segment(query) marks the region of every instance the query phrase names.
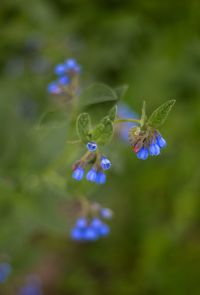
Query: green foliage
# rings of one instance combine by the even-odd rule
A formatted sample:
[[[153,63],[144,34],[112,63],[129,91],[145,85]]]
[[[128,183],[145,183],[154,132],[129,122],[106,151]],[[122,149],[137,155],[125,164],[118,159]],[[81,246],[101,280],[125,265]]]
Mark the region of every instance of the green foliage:
[[[148,120],[148,124],[151,126],[155,127],[155,128],[159,127],[164,123],[168,116],[170,112],[176,101],[174,100],[169,100],[163,104],[155,110],[154,111],[151,115]]]
[[[115,105],[115,106],[111,108],[108,114],[108,118],[109,117],[111,121],[114,121],[116,117],[117,113],[117,105]]]
[[[87,113],[83,113],[78,116],[76,123],[76,127],[77,133],[79,137],[83,143],[87,143],[92,140],[99,144],[100,145],[104,145],[110,141],[112,137],[114,129],[113,128],[113,124],[112,122],[115,118],[117,110],[117,106],[113,106],[108,113],[108,116],[106,116],[95,126],[93,130],[92,129],[90,115]]]
[[[117,93],[111,88],[103,84],[97,83],[95,83],[86,89],[80,97],[80,107],[81,111],[83,111],[89,113],[91,117],[93,123],[98,123],[103,117],[107,115],[111,108],[116,105],[117,101],[119,100],[119,96],[117,96]]]
[[[88,113],[83,113],[79,115],[76,122],[76,126],[77,134],[83,143],[88,143],[91,139],[91,134],[90,132],[91,128],[91,122],[90,117]]]
[[[68,121],[68,113],[65,111],[57,110],[53,110],[51,111],[45,112],[42,116],[39,121],[39,127],[43,127],[47,126],[53,128],[60,128],[67,125]]]
[[[118,101],[123,99],[128,89],[128,85],[124,85],[120,86],[114,89],[115,94]]]
[[[87,88],[80,97],[80,103],[84,106],[88,106],[105,102],[115,102],[119,99],[118,98],[115,92],[111,88],[104,84],[96,83]]]
[[[100,124],[97,125],[94,129],[92,135],[92,139],[100,145],[104,145],[108,143],[111,139],[113,134],[113,124],[109,116],[105,116],[101,121]]]

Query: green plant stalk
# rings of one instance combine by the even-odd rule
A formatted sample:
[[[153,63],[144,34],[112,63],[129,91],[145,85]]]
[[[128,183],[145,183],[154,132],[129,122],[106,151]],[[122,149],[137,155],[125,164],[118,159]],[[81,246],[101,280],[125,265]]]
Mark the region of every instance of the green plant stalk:
[[[125,118],[121,118],[123,119],[117,119],[113,122],[116,123],[130,122],[134,123],[141,124],[141,120],[137,119]]]

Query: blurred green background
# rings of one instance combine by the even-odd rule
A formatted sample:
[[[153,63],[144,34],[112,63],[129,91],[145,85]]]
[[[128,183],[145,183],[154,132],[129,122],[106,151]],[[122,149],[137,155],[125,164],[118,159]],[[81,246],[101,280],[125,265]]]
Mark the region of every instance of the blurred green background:
[[[199,154],[200,110],[200,2],[196,0],[185,1],[173,0],[164,1],[74,0],[1,0],[0,17],[0,261],[8,261],[13,267],[12,274],[5,284],[0,285],[0,294],[13,295],[23,283],[26,276],[31,273],[35,273],[41,278],[44,294],[94,295],[99,294],[135,295],[200,294],[200,200],[199,196],[200,182]],[[53,69],[56,63],[60,62],[69,57],[75,57],[83,67],[82,78],[82,86],[94,81],[101,81],[113,87],[126,83],[130,85],[124,100],[134,111],[140,112],[142,100],[146,100],[149,113],[168,98],[176,99],[177,103],[161,131],[169,144],[160,157],[143,161],[137,160],[129,145],[114,141],[107,149],[107,154],[113,163],[113,170],[109,172],[107,184],[96,191],[90,184],[79,185],[71,180],[71,164],[81,153],[81,147],[73,148],[65,144],[68,131],[65,127],[55,129],[50,127],[36,128],[41,117],[53,104],[46,92],[47,84],[54,78]],[[74,196],[87,193],[88,197],[114,210],[115,215],[111,225],[111,235],[106,239],[92,244],[80,245],[69,240],[69,231],[75,219],[71,206]]]

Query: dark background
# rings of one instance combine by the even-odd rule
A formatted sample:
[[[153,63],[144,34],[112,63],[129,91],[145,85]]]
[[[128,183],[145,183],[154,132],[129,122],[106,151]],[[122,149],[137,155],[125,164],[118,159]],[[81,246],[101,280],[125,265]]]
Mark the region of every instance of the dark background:
[[[0,9],[0,261],[7,261],[12,265],[13,271],[5,284],[0,285],[0,294],[8,295],[17,294],[17,290],[24,282],[27,275],[34,273],[38,275],[42,281],[44,294],[94,295],[98,294],[137,295],[200,294],[199,278],[200,274],[200,210],[199,191],[200,187],[199,148],[200,112],[200,2],[196,0],[186,1],[173,0],[163,1],[126,1],[36,0],[32,1],[18,0],[1,0]],[[168,146],[159,157],[142,161],[137,160],[129,145],[116,141],[108,147],[107,154],[113,164],[113,170],[109,172],[107,185],[91,192],[91,184],[80,185],[71,181],[71,163],[80,155],[81,151],[65,145],[67,130],[63,128],[36,128],[41,117],[53,104],[46,92],[47,84],[54,78],[53,69],[56,63],[60,62],[69,57],[75,57],[83,67],[82,78],[82,86],[94,81],[101,81],[113,87],[126,83],[130,85],[124,100],[135,111],[139,113],[144,98],[149,112],[169,98],[177,99],[177,103],[161,131],[167,141]],[[110,224],[112,231],[107,239],[92,244],[80,245],[69,240],[69,231],[75,219],[71,207],[72,200],[81,193],[113,209],[115,214]]]

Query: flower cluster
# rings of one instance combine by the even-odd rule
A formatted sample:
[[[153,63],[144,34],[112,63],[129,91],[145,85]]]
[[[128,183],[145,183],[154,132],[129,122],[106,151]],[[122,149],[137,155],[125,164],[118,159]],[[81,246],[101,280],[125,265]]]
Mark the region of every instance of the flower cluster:
[[[111,165],[111,162],[97,150],[97,144],[94,142],[88,142],[87,145],[88,152],[79,160],[73,165],[73,170],[72,177],[77,180],[79,181],[83,179],[85,173],[85,169],[88,165],[92,164],[92,165],[91,169],[87,172],[86,177],[87,180],[98,184],[104,184],[106,181],[106,175],[103,171],[110,169]]]
[[[108,225],[104,223],[102,219],[110,219],[112,216],[112,212],[110,209],[106,208],[102,208],[99,212],[99,214],[93,217],[94,216],[83,216],[78,218],[74,226],[71,231],[71,238],[76,241],[95,241],[103,237],[105,237],[110,233],[110,229]]]
[[[54,95],[63,94],[67,94],[67,88],[71,85],[73,78],[79,74],[81,70],[81,68],[80,66],[75,59],[67,59],[63,64],[59,64],[56,66],[54,71],[57,76],[57,80],[52,82],[48,85],[47,89],[49,93]]]
[[[133,148],[133,151],[137,154],[137,158],[142,160],[146,160],[150,154],[150,156],[157,156],[160,154],[160,150],[166,146],[166,142],[165,140],[157,130],[153,129],[149,129],[141,131],[140,127],[135,127],[130,129],[129,134],[129,140]]]

